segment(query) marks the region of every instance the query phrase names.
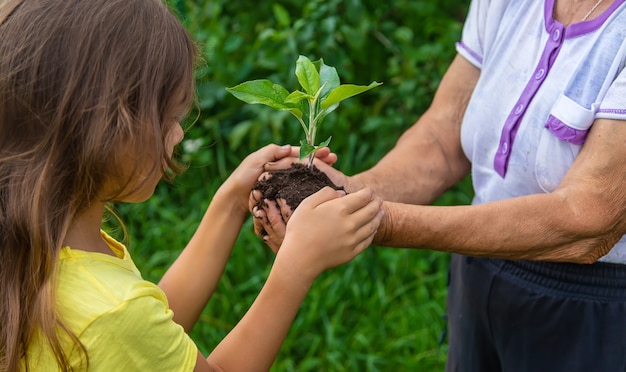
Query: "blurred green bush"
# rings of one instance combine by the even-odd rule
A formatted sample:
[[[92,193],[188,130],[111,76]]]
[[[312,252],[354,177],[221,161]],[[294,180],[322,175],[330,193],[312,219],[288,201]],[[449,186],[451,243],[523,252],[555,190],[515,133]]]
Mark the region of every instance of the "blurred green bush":
[[[170,0],[171,5],[200,46],[203,56],[197,72],[199,111],[190,115],[186,137],[179,149],[180,155],[191,167],[171,185],[162,183],[149,201],[138,205],[121,204],[115,207],[128,228],[127,244],[145,278],[156,283],[190,238],[215,190],[247,154],[269,143],[299,143],[301,128],[292,116],[260,105],[245,105],[223,89],[254,78],[267,78],[290,89],[298,87],[294,71],[296,58],[301,54],[313,60],[323,58],[325,63],[336,68],[343,83],[366,84],[374,80],[385,83],[380,88],[346,101],[325,121],[319,131],[319,139],[333,135],[332,148],[340,157],[336,167],[350,175],[369,168],[391,148],[401,133],[413,123],[428,106],[442,75],[455,54],[454,43],[458,41],[469,1],[349,0],[274,1],[218,0],[210,1]],[[435,252],[372,247],[349,264],[329,271],[317,280],[299,314],[274,366],[274,371],[441,371],[445,363],[446,345],[439,340],[445,329],[445,302],[448,255]],[[206,355],[243,315],[263,284],[274,256],[254,234],[249,220],[243,229],[218,290],[191,335]],[[464,180],[439,199],[436,204],[468,204],[472,196],[469,180]],[[122,238],[119,226],[111,222],[107,228]]]

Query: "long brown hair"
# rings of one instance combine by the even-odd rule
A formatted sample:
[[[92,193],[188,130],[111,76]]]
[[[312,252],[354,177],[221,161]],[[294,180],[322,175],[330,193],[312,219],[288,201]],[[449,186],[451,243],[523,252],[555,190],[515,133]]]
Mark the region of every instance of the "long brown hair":
[[[163,175],[181,170],[167,153],[164,139],[175,122],[176,109],[183,103],[189,104],[193,97],[193,71],[197,50],[184,28],[161,0],[0,0],[0,371],[17,371],[35,331],[40,331],[50,345],[61,370],[71,370],[57,332],[66,332],[81,347],[79,340],[64,326],[55,309],[55,276],[59,252],[72,219],[101,197],[105,180],[118,176],[119,154],[130,146],[162,170]]]

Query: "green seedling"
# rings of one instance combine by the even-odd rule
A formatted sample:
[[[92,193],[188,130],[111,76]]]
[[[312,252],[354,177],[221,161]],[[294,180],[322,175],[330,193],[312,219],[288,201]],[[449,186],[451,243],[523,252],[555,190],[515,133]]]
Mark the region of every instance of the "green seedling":
[[[278,110],[290,112],[299,122],[306,135],[305,140],[300,140],[300,161],[308,156],[308,167],[312,167],[315,152],[329,145],[332,136],[319,144],[315,144],[317,131],[324,118],[331,112],[336,109],[341,101],[374,88],[383,83],[373,82],[366,86],[347,84],[340,84],[339,77],[335,68],[325,65],[322,59],[313,62],[304,56],[299,56],[296,62],[295,73],[302,90],[296,90],[290,93],[287,89],[266,79],[253,80],[225,89],[237,98],[249,104],[262,104]]]

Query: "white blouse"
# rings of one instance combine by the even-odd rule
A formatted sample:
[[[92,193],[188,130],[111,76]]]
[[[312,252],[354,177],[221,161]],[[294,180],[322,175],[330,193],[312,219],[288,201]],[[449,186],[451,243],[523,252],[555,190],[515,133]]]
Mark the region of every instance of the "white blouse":
[[[557,187],[578,154],[588,131],[596,118],[626,120],[626,0],[617,0],[597,18],[565,27],[553,18],[554,0],[475,0],[471,3],[461,42],[457,43],[457,52],[481,70],[481,75],[464,116],[461,135],[463,150],[472,164],[472,175],[475,192],[474,205],[529,194],[551,192]],[[626,236],[600,261],[626,264]]]

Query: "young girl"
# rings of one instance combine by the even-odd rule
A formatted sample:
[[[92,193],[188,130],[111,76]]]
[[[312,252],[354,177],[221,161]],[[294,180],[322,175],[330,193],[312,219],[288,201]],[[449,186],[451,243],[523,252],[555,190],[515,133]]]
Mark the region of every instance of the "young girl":
[[[344,197],[328,187],[306,199],[294,213],[266,283],[246,315],[206,359],[187,335],[214,291],[247,212],[248,193],[267,163],[297,155],[297,149],[269,145],[248,156],[217,191],[194,237],[158,285],[143,281],[126,248],[101,231],[101,220],[107,201],[142,202],[151,196],[159,179],[182,169],[171,159],[173,147],[183,139],[179,122],[194,97],[193,66],[197,51],[184,29],[160,0],[5,0],[0,3],[0,246],[0,371],[31,370],[154,371],[269,370],[311,282],[324,270],[348,262],[368,246],[380,222],[380,202],[368,189]],[[333,162],[335,156],[326,151],[322,160]]]

